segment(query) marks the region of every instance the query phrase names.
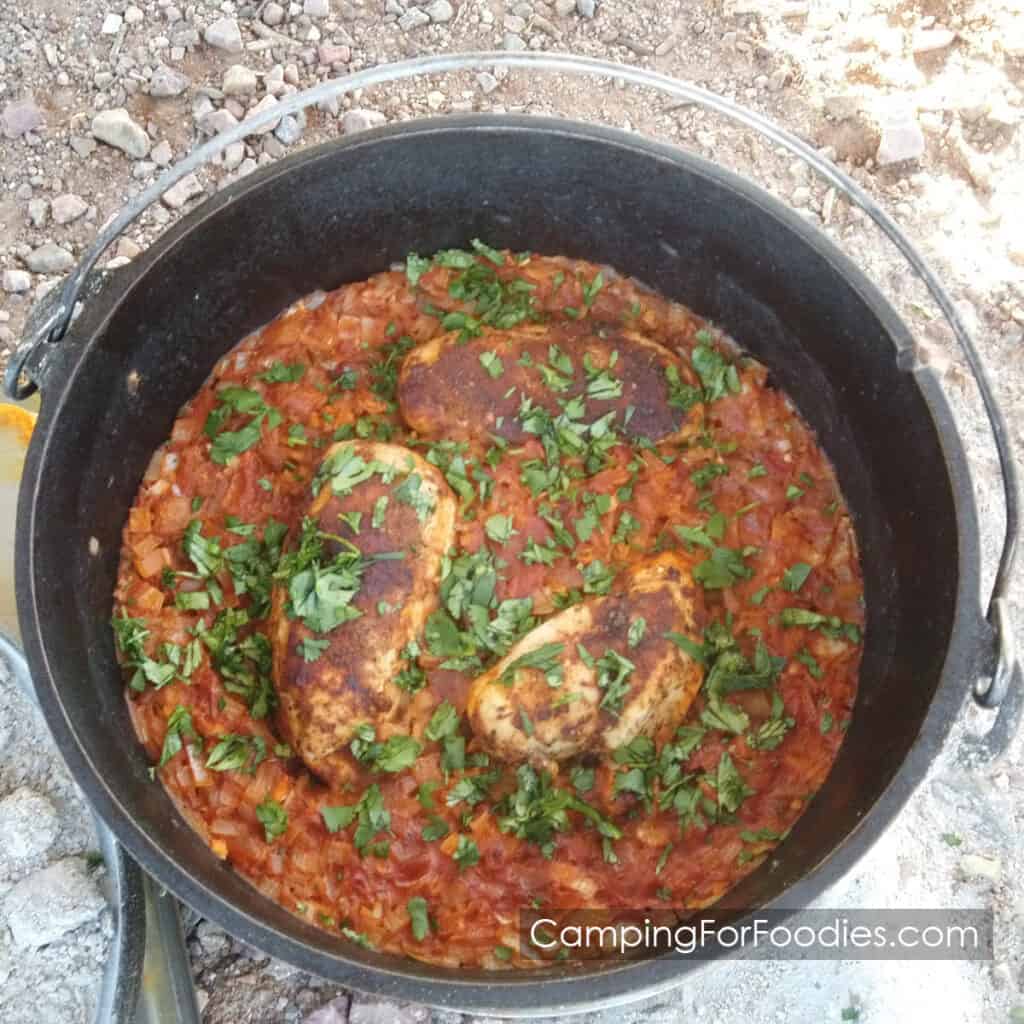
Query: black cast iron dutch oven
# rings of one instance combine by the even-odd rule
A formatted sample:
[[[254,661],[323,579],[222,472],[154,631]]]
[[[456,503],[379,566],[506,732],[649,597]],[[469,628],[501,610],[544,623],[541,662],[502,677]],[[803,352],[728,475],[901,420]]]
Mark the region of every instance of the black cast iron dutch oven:
[[[39,703],[75,778],[120,841],[161,884],[239,938],[302,968],[361,990],[462,1010],[523,1015],[583,1010],[648,995],[679,982],[698,962],[669,957],[523,974],[444,970],[368,951],[305,924],[256,891],[213,855],[148,776],[149,765],[129,721],[109,623],[122,528],[152,451],[167,437],[177,413],[228,348],[304,294],[367,278],[414,251],[428,253],[479,237],[498,247],[577,256],[616,267],[720,325],[770,368],[774,382],[792,397],[834,463],[859,535],[866,591],[867,629],[859,693],[851,727],[829,778],[772,861],[738,885],[716,909],[724,916],[757,907],[803,907],[852,865],[891,821],[926,770],[979,677],[1019,705],[1020,670],[1006,649],[999,653],[981,604],[977,515],[961,442],[934,373],[916,363],[908,329],[861,271],[818,232],[757,187],[699,158],[622,132],[564,121],[514,116],[473,116],[408,123],[301,152],[234,183],[190,213],[140,257],[99,285],[62,341],[40,345],[19,363],[43,391],[42,411],[28,458],[19,505],[17,568],[21,627]]]

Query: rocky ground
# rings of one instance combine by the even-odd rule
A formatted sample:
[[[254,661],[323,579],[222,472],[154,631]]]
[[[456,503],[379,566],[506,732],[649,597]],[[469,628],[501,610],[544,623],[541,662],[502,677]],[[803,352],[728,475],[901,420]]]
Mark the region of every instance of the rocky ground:
[[[70,268],[103,222],[175,160],[216,132],[306,86],[351,71],[422,53],[476,49],[565,50],[638,64],[697,82],[776,119],[841,164],[899,219],[944,277],[991,365],[1019,452],[1024,450],[1024,8],[1019,0],[907,0],[895,4],[862,0],[695,0],[687,5],[647,0],[326,0],[176,3],[172,0],[0,0],[0,365],[14,347],[29,306]],[[897,826],[833,896],[834,905],[993,905],[998,915],[997,961],[989,966],[829,963],[735,964],[710,970],[680,992],[638,1009],[636,1019],[667,1021],[698,1014],[722,1021],[845,1020],[1024,1021],[1023,766],[1020,740],[997,765],[981,765],[970,757],[968,737],[987,723],[970,710],[943,756]],[[975,473],[989,573],[1001,523],[997,468],[973,388],[946,329],[908,272],[857,211],[783,153],[698,110],[627,88],[622,82],[490,70],[373,90],[280,122],[272,130],[229,147],[218,163],[183,181],[135,225],[106,258],[129,261],[173,220],[229,181],[305,145],[388,122],[461,111],[528,111],[599,120],[682,144],[746,174],[792,204],[864,265],[906,315],[953,401]],[[8,685],[0,687],[0,1014],[7,1023],[88,1021],[110,923],[86,812],[34,715]],[[334,1024],[458,1019],[349,995],[243,947],[209,923],[188,919],[189,944],[207,1024]]]

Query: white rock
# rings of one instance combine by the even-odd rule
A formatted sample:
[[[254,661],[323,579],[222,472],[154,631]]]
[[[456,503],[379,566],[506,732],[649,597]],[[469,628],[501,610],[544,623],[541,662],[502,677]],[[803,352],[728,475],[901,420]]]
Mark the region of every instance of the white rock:
[[[430,1018],[430,1010],[420,1005],[395,1003],[373,996],[353,993],[348,1013],[348,1024],[425,1024]]]
[[[101,27],[101,33],[107,35],[115,35],[120,31],[123,21],[122,15],[111,12],[106,15]]]
[[[188,87],[190,83],[189,78],[177,70],[161,64],[154,70],[149,83],[149,94],[155,98],[166,98],[181,95]]]
[[[454,16],[454,10],[452,4],[447,0],[433,0],[423,9],[433,23],[445,23],[451,21]]]
[[[265,111],[278,106],[277,99],[273,96],[267,95],[248,112],[250,117],[263,113]],[[275,119],[268,124],[255,130],[250,134],[259,135],[267,134],[275,130],[279,123],[279,119]]]
[[[591,19],[595,17],[596,9],[596,5],[595,0],[576,0],[576,9],[580,16],[586,19]]]
[[[398,18],[398,26],[404,31],[411,31],[430,23],[430,17],[426,12],[419,8],[411,8]]]
[[[88,204],[77,195],[71,193],[67,193],[56,197],[52,200],[51,207],[52,215],[56,224],[61,225],[71,223],[85,214],[88,209]]]
[[[38,273],[55,274],[64,272],[71,269],[75,261],[70,252],[52,242],[48,242],[33,250],[24,260],[30,271]]]
[[[46,199],[38,198],[33,198],[28,203],[28,213],[30,222],[34,228],[40,228],[44,227],[48,220],[50,211],[49,203]]]
[[[208,26],[204,33],[204,40],[209,46],[230,52],[240,52],[243,48],[241,35],[238,23],[236,19],[224,17],[215,21]]]
[[[565,17],[574,12],[576,8],[576,4],[575,0],[555,0],[554,6],[556,13],[560,16]]]
[[[59,823],[57,813],[52,803],[44,796],[26,787],[22,787],[0,801],[0,854],[6,860],[16,862],[26,860],[44,853],[51,846],[59,831]],[[3,276],[3,289],[8,292],[27,292],[31,284],[30,274],[20,270],[7,270]]]
[[[229,111],[225,109],[217,109],[204,114],[199,121],[200,130],[206,134],[216,135],[233,127],[238,124],[238,119]]]
[[[427,93],[426,98],[427,104],[430,109],[434,111],[438,111],[444,106],[446,98],[443,92],[433,90]]]
[[[506,32],[503,39],[503,48],[507,51],[516,51],[525,50],[527,46],[526,42],[517,33]]]
[[[204,193],[204,188],[195,174],[189,174],[167,190],[161,198],[164,205],[171,209],[176,210],[184,206],[191,199]]]
[[[342,126],[345,134],[352,134],[385,124],[386,119],[384,114],[378,111],[367,109],[354,109],[345,113],[342,119]]]
[[[22,879],[3,898],[3,907],[14,945],[20,949],[36,949],[55,942],[71,931],[94,920],[105,906],[105,902],[81,859],[72,857],[57,862]]]
[[[245,155],[245,147],[243,142],[237,142],[231,144],[225,148],[222,157],[222,165],[226,171],[233,171],[239,167]]]
[[[919,159],[925,153],[925,137],[915,116],[911,111],[896,115],[882,123],[880,140],[876,156],[879,166],[885,166],[904,161]]]
[[[476,80],[482,92],[489,94],[495,91],[498,87],[499,83],[497,79],[491,72],[483,71],[476,76]]]
[[[262,18],[264,23],[270,26],[278,26],[284,21],[286,13],[285,9],[279,4],[275,2],[271,2],[264,8]]]
[[[150,154],[151,159],[158,167],[165,167],[169,165],[173,158],[173,152],[171,147],[167,140],[161,140],[153,149]]]
[[[303,13],[312,18],[325,18],[329,16],[330,12],[330,5],[329,0],[303,0]]]
[[[29,291],[31,287],[31,278],[28,272],[18,269],[5,269],[0,280],[3,291],[10,294],[21,294]],[[10,848],[12,837],[17,842],[24,843],[24,838],[16,835],[12,836],[6,832],[0,839],[5,847]],[[4,812],[4,805],[14,798],[13,794],[0,804],[0,819]]]
[[[298,141],[302,135],[303,127],[297,118],[293,115],[287,115],[282,118],[274,132],[275,137],[284,145],[288,146],[292,145]]]
[[[257,89],[258,81],[256,73],[245,66],[236,64],[228,68],[224,75],[222,82],[222,90],[226,96],[245,95],[253,92]]]
[[[130,25],[136,25],[141,23],[144,19],[144,13],[138,6],[130,5],[125,9],[124,16],[124,22]]]
[[[94,117],[92,124],[92,133],[95,138],[138,159],[142,159],[148,154],[150,147],[150,140],[144,129],[134,122],[125,108],[121,107],[102,111]]]

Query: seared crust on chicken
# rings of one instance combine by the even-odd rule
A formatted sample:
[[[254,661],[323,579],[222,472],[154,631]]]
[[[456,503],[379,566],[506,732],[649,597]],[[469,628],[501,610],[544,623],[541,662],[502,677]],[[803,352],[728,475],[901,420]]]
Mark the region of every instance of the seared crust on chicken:
[[[359,615],[324,632],[314,631],[301,617],[293,617],[287,581],[275,587],[272,612],[273,678],[279,699],[278,722],[283,735],[310,770],[330,783],[341,783],[351,776],[354,764],[347,748],[357,726],[368,721],[382,737],[400,716],[409,696],[393,682],[403,665],[403,648],[422,634],[424,623],[437,606],[441,563],[454,538],[456,500],[438,470],[408,448],[381,443],[343,442],[328,448],[318,480],[322,479],[308,513],[324,537],[324,561],[329,561],[345,547],[338,538],[355,546],[364,558],[359,587],[350,604]],[[400,552],[402,558],[374,558]]]
[[[574,606],[550,618],[519,641],[504,658],[473,682],[468,699],[468,718],[481,743],[496,756],[507,761],[529,761],[544,768],[587,751],[607,754],[640,735],[653,736],[662,726],[680,724],[702,683],[702,667],[663,634],[674,630],[700,642],[706,618],[700,589],[692,581],[692,561],[687,554],[675,550],[647,559],[620,576],[612,593]]]
[[[516,444],[528,437],[520,418],[524,399],[557,417],[566,401],[580,396],[585,402],[584,422],[592,422],[614,410],[613,426],[629,437],[645,437],[652,441],[684,437],[699,428],[699,403],[686,413],[671,405],[670,373],[683,385],[697,386],[693,371],[682,359],[661,345],[633,331],[583,324],[528,325],[508,330],[489,330],[466,341],[458,331],[442,335],[414,348],[404,360],[399,375],[397,394],[402,418],[422,436],[468,440],[494,434]]]

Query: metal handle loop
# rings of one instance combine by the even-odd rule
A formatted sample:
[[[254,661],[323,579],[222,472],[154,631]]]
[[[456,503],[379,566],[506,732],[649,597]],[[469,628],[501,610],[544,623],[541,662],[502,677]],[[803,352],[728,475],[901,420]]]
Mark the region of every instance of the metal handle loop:
[[[899,225],[851,178],[802,140],[760,115],[693,84],[638,67],[577,55],[558,53],[485,51],[422,57],[369,68],[324,83],[291,96],[228,129],[197,148],[140,193],[105,226],[64,284],[55,320],[26,341],[13,358],[4,381],[9,395],[23,398],[36,389],[34,383],[17,379],[38,346],[59,341],[64,336],[87,275],[106,248],[147,208],[170,188],[230,145],[288,115],[352,91],[417,76],[498,66],[619,78],[701,106],[754,131],[795,155],[858,206],[901,252],[925,286],[950,325],[977,384],[996,445],[1003,482],[1007,526],[986,617],[994,635],[996,656],[990,681],[980,681],[973,694],[983,707],[996,707],[1005,696],[1014,670],[1007,606],[1009,583],[1016,559],[1019,528],[1020,484],[1010,445],[1008,427],[994,395],[985,366],[949,294]]]

